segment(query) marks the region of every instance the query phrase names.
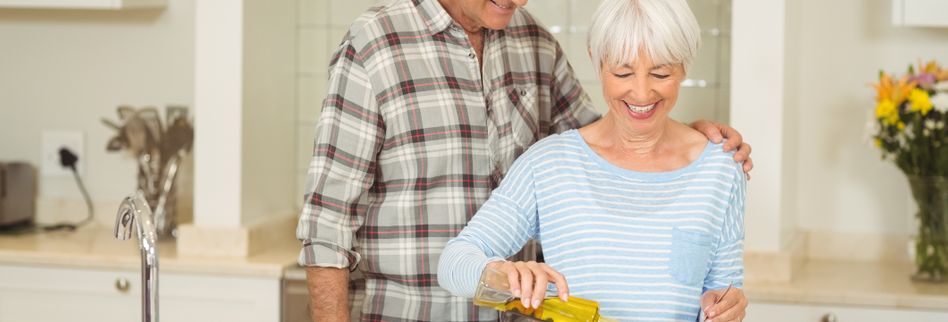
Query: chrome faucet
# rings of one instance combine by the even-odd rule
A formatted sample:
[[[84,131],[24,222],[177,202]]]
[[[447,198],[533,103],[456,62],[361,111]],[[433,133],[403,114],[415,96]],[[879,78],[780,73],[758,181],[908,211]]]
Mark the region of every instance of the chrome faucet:
[[[124,240],[131,239],[133,228],[138,236],[142,265],[142,322],[158,322],[158,256],[156,228],[152,212],[141,190],[139,190],[125,198],[118,209],[114,231],[114,235],[117,239]]]

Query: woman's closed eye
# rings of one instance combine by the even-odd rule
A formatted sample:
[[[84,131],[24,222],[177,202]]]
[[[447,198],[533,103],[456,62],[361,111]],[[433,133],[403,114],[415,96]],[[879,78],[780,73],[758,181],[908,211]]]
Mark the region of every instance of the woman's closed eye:
[[[665,79],[671,76],[669,74],[651,73],[650,75],[655,78],[660,79]],[[634,73],[613,73],[614,76],[618,78],[626,78],[630,77],[634,75]]]

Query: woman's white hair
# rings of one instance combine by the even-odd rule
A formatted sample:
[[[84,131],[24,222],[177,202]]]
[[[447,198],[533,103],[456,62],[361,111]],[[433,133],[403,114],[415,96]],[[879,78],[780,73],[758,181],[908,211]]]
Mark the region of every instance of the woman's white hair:
[[[683,63],[686,71],[697,56],[701,39],[699,26],[694,15],[685,0],[603,0],[594,15],[589,31],[588,42],[591,58],[597,70],[603,66],[619,66],[635,62],[639,57],[639,50],[643,50],[651,59],[655,65]]]

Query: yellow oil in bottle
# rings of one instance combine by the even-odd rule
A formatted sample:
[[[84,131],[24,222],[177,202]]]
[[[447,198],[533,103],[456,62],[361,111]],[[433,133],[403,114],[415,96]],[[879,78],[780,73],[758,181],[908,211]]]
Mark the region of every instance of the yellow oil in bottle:
[[[611,319],[600,316],[598,310],[598,303],[591,300],[570,296],[566,302],[557,297],[546,297],[539,308],[532,308],[524,307],[519,299],[511,300],[505,303],[474,300],[476,305],[485,307],[489,307],[502,312],[513,311],[536,318],[540,320],[556,322],[601,322],[616,321]]]

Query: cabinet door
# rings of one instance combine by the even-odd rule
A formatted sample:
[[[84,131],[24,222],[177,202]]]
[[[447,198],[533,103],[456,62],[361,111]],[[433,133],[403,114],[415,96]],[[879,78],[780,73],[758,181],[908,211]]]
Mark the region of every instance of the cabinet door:
[[[141,320],[141,284],[139,271],[127,271],[56,268],[0,265],[0,322],[58,322],[63,321],[86,322],[124,322]],[[232,322],[280,322],[280,280],[276,278],[237,277],[203,274],[161,273],[159,277],[159,319],[164,321],[187,322],[225,321]]]
[[[234,277],[226,277],[204,274],[164,274],[159,277],[160,288],[159,307],[162,321],[199,322],[216,321],[239,322],[280,322],[280,278]]]
[[[21,266],[0,266],[0,322],[13,322],[32,321],[36,322],[71,321],[82,321],[123,322],[140,320],[140,278],[137,272],[100,270],[72,270],[52,268]]]
[[[753,303],[748,307],[745,321],[792,322],[826,322],[830,321],[843,322],[883,322],[902,321],[925,322],[941,322],[948,321],[948,311],[937,311],[894,309],[848,306],[827,306],[766,303]]]

